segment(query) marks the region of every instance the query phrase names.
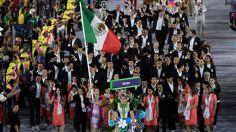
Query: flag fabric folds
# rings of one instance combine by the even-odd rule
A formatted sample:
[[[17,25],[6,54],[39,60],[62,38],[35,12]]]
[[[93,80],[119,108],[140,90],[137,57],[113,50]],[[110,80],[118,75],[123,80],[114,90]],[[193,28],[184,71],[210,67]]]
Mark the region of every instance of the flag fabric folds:
[[[81,10],[83,30],[84,36],[87,43],[95,43],[94,46],[95,49],[98,50],[104,51],[108,53],[112,53],[115,54],[119,53],[121,46],[120,40],[117,37],[113,32],[113,31],[108,28],[106,24],[97,17],[94,13],[87,9],[87,8],[83,0],[80,0],[81,7],[80,11]]]

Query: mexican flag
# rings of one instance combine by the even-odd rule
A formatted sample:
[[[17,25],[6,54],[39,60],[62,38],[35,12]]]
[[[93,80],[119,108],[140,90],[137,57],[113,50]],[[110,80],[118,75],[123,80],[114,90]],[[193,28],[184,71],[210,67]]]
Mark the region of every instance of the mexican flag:
[[[119,52],[121,48],[121,44],[119,40],[112,30],[109,29],[104,22],[99,19],[94,13],[87,9],[87,8],[83,0],[78,0],[80,1],[81,11],[83,31],[86,42],[91,43],[97,43],[93,45],[96,50],[106,51],[104,52],[116,54],[119,53]]]

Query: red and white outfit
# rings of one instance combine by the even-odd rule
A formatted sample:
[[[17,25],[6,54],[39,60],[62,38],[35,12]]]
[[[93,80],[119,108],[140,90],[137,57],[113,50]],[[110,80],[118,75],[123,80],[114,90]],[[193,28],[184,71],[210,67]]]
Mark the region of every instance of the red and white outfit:
[[[159,101],[158,97],[153,96],[155,95],[149,96],[150,95],[144,97],[144,101],[146,113],[144,120],[144,125],[147,126],[157,126],[158,124],[157,115],[158,117],[157,112],[156,106],[159,102]]]
[[[42,107],[42,117],[52,118],[51,117],[52,115],[50,103],[50,91],[47,91],[45,87],[41,87],[41,94],[43,102],[44,107]]]
[[[53,96],[54,107],[53,110],[53,117],[52,124],[56,126],[61,126],[65,125],[65,117],[64,106],[63,106],[61,101],[66,99],[63,97],[58,96],[58,97]]]
[[[202,99],[202,103],[204,107],[203,111],[204,123],[206,125],[213,125],[214,121],[214,107],[215,107],[217,102],[217,98],[215,94],[211,93],[210,95],[206,94],[204,94]]]
[[[187,83],[183,88],[183,85],[178,85],[178,116],[183,116],[183,114],[185,110],[185,99],[184,98],[187,93],[188,89],[189,89],[189,85]]]
[[[197,107],[193,107],[197,102],[198,104],[198,99],[199,99],[197,94],[192,96],[191,94],[186,94],[184,100],[185,98],[186,106],[184,113],[185,121],[185,125],[196,125],[197,123]]]
[[[75,114],[75,104],[72,100],[70,103],[70,117],[73,121],[74,120]],[[77,92],[73,92],[73,90],[71,90],[68,96],[68,100],[70,100],[71,97],[73,100],[74,95],[78,93]]]
[[[114,96],[111,94],[106,94],[106,93],[102,96],[102,100],[104,101],[101,101],[105,103],[104,104],[102,110],[102,115],[105,126],[105,127],[109,127],[108,122],[108,112],[107,111],[109,110],[107,110],[109,103],[110,100],[114,99]]]

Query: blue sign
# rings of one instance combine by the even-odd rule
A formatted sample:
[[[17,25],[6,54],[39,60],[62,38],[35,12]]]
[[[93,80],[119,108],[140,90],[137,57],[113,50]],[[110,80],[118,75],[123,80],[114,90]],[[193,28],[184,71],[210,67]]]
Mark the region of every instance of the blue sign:
[[[132,78],[127,78],[116,80],[111,80],[110,83],[110,88],[111,90],[124,89],[133,87],[137,87],[141,85],[141,79],[138,77],[134,77]]]

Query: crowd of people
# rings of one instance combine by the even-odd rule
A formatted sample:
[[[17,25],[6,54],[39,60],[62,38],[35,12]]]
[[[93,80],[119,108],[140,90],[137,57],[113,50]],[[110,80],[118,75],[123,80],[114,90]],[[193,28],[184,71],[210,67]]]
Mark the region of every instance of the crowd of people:
[[[20,132],[19,107],[29,109],[30,126],[32,130],[41,130],[40,124],[46,124],[45,128],[51,130],[54,125],[57,132],[63,132],[66,123],[73,123],[73,128],[76,132],[89,130],[93,132],[108,131],[144,131],[149,132],[164,131],[189,131],[211,132],[216,124],[220,100],[219,96],[220,87],[217,81],[216,71],[210,45],[207,41],[202,39],[203,31],[197,32],[191,29],[188,18],[191,14],[196,16],[196,24],[202,16],[204,26],[206,8],[202,0],[197,0],[192,3],[184,0],[145,0],[140,8],[132,1],[124,0],[113,10],[109,9],[108,3],[113,1],[86,0],[88,8],[92,11],[116,34],[122,45],[119,53],[115,55],[94,49],[94,44],[88,44],[87,48],[78,36],[82,29],[79,5],[80,0],[0,0],[0,47],[1,75],[0,90],[1,94],[0,98],[0,132],[2,132],[4,123],[11,125],[11,132]],[[111,80],[132,77],[141,77],[141,86],[118,90],[110,90],[109,85]],[[136,117],[141,110],[144,114],[143,120]],[[129,118],[131,123],[121,122]],[[88,83],[90,78],[93,83]],[[86,48],[89,54],[85,53]]]

